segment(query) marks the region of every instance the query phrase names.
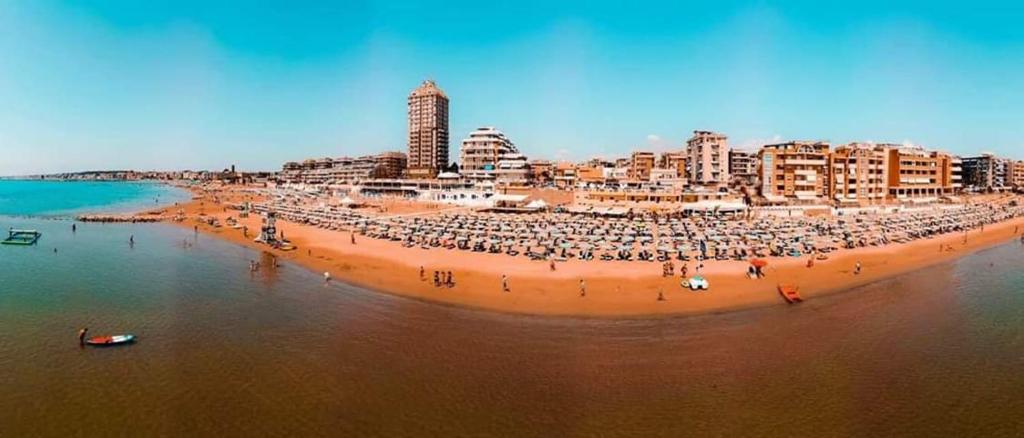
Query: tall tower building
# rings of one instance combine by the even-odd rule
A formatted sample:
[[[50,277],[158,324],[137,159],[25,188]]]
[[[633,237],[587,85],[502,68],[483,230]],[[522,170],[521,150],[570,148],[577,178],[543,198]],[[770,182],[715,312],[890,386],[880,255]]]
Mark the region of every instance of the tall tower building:
[[[694,131],[694,136],[687,141],[686,155],[689,181],[691,185],[710,186],[718,186],[727,184],[729,180],[729,151],[726,135],[707,131]]]
[[[443,91],[431,80],[426,80],[410,94],[408,100],[408,173],[411,178],[433,178],[448,164],[449,156],[449,131],[448,108],[449,100]]]

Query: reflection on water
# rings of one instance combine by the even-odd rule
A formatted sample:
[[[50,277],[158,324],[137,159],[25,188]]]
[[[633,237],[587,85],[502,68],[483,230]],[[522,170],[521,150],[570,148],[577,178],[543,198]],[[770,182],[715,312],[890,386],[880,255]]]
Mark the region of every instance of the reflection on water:
[[[274,270],[266,255],[164,225],[87,225],[71,236],[65,221],[31,223],[45,232],[40,248],[0,249],[3,277],[0,286],[0,419],[0,435],[253,435],[410,436],[495,435],[537,436],[694,435],[1008,435],[1023,428],[1024,358],[1024,251],[1017,245],[1005,245],[953,263],[801,305],[697,317],[638,320],[571,319],[508,315],[443,306],[365,291],[336,282],[326,286],[318,276],[288,263]],[[127,348],[79,349],[73,336],[85,324],[95,333],[133,332],[140,342]],[[255,274],[247,268],[252,259],[262,264]],[[123,243],[134,233],[134,251]],[[0,228],[17,224],[0,217]]]

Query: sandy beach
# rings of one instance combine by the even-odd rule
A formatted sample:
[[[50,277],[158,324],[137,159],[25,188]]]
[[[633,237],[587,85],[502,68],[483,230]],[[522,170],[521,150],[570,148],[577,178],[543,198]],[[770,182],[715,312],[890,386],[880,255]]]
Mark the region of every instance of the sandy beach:
[[[942,262],[1016,238],[1024,222],[1023,217],[968,232],[951,234],[900,244],[844,250],[808,268],[806,258],[771,258],[762,279],[747,278],[747,262],[709,261],[701,273],[712,283],[710,292],[693,292],[680,286],[680,276],[662,277],[660,262],[585,261],[573,260],[558,263],[555,271],[551,271],[548,262],[515,258],[500,254],[474,253],[456,250],[407,248],[397,242],[378,240],[356,235],[354,245],[351,234],[278,220],[278,227],[298,249],[283,252],[252,241],[262,219],[256,214],[238,221],[250,230],[247,238],[241,229],[210,226],[196,219],[202,214],[223,221],[238,214],[225,205],[244,201],[248,195],[235,191],[219,192],[216,203],[211,197],[200,197],[178,207],[185,211],[186,220],[174,223],[245,246],[265,251],[318,272],[329,272],[332,279],[396,295],[494,311],[530,314],[605,317],[635,317],[657,315],[701,314],[772,305],[787,305],[776,291],[779,284],[796,284],[805,299],[841,291]],[[452,272],[454,287],[434,287],[433,271]],[[503,292],[502,275],[507,276],[508,292]],[[580,280],[585,281],[585,297],[580,294]],[[857,261],[863,265],[860,274],[854,273]],[[660,292],[665,300],[657,300]]]

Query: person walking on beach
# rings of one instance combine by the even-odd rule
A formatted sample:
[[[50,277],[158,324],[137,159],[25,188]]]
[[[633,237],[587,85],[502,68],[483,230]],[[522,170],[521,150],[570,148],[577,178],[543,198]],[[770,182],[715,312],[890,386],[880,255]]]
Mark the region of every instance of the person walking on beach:
[[[425,271],[423,266],[420,266],[419,271],[419,275],[420,281],[424,281],[426,279],[425,276]]]
[[[508,280],[507,276],[503,274],[501,278],[502,284],[502,291],[505,292],[509,292]]]
[[[350,236],[350,240],[352,245],[355,245],[356,243],[356,239],[353,231],[352,233],[351,231]]]
[[[447,271],[447,275],[446,282],[447,287],[451,288],[455,286],[455,284],[453,280],[452,273],[451,271]]]
[[[129,239],[129,243],[130,247],[133,247],[134,245],[134,235],[131,235]]]
[[[814,264],[814,258],[813,256],[809,258],[807,262],[807,268],[813,268]]]
[[[586,295],[586,285],[584,280],[580,278],[579,285],[580,293],[580,297],[585,297]]]
[[[434,287],[440,287],[441,283],[440,276],[440,272],[435,270],[434,273],[434,279],[433,284],[434,282]]]
[[[855,265],[855,275],[859,275],[861,272],[862,267],[862,263],[859,261],[857,261]]]
[[[687,277],[688,271],[688,264],[684,263],[680,270],[681,276],[682,277],[684,278]]]
[[[550,260],[549,258],[549,263],[550,271],[553,272],[557,269],[556,268],[555,262],[553,258],[551,258]]]
[[[77,225],[73,223],[72,226],[72,233],[75,233],[77,228],[76,226]]]
[[[329,272],[325,271],[323,275],[324,275],[325,284],[331,280],[331,276]]]

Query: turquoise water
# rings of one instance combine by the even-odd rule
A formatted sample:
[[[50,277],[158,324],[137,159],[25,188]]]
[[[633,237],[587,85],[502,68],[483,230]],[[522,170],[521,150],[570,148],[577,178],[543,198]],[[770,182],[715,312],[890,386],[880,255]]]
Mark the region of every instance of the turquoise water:
[[[189,194],[183,190],[154,182],[70,182],[27,180],[0,180],[0,215],[25,216],[59,216],[85,212],[107,212],[128,211],[136,209],[171,204],[189,199]]]
[[[698,317],[617,320],[532,317],[464,309],[377,293],[338,282],[326,284],[316,274],[286,262],[274,270],[269,255],[169,224],[78,224],[72,233],[72,220],[0,215],[0,227],[33,228],[44,233],[39,245],[0,249],[0,436],[580,436],[1020,436],[1024,418],[1024,247],[1015,241],[927,269],[801,304]],[[94,335],[132,333],[139,338],[133,346],[112,348],[80,348],[75,335],[85,325]],[[256,258],[267,268],[252,274],[247,265]]]

